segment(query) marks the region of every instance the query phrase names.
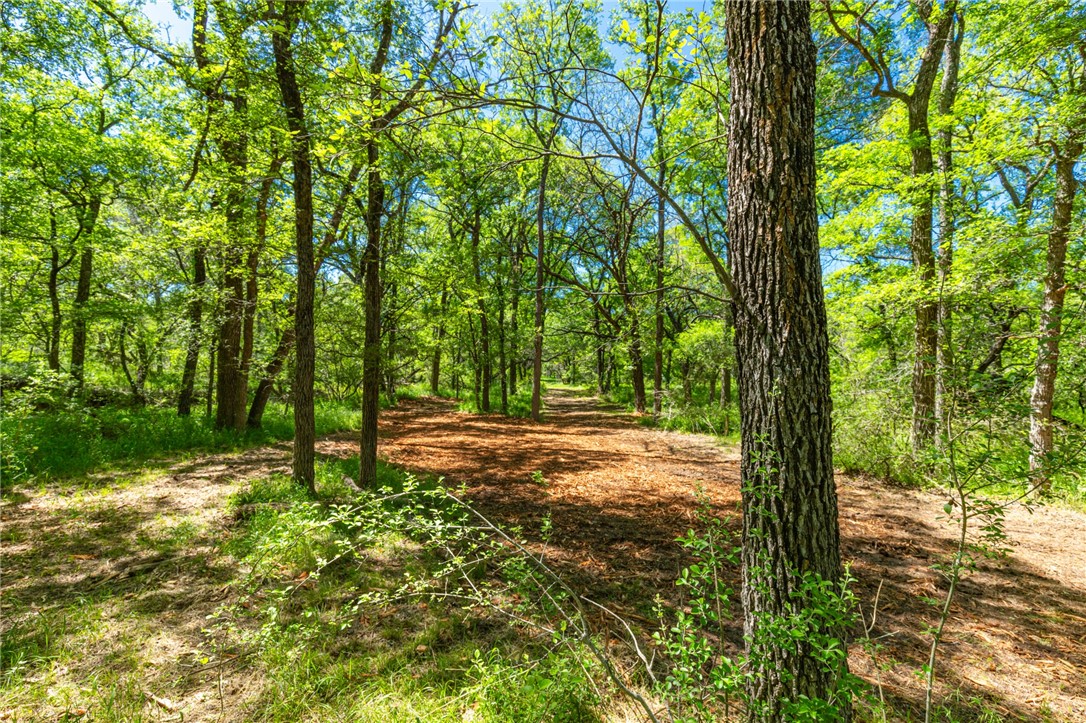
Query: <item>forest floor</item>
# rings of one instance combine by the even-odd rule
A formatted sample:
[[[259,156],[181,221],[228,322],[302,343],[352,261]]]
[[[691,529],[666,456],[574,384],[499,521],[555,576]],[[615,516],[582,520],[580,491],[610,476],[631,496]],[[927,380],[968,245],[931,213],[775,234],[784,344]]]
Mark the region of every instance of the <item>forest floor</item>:
[[[90,712],[95,720],[131,720],[123,711],[139,711],[143,719],[249,720],[262,685],[258,671],[207,654],[206,620],[230,594],[239,565],[221,546],[235,521],[227,511],[228,498],[254,479],[289,471],[290,445],[275,445],[238,454],[208,456],[90,477],[75,488],[62,481],[8,494],[3,504],[2,624],[5,668],[0,697],[0,720],[79,720]],[[553,529],[547,544],[549,564],[584,594],[611,607],[646,634],[654,625],[653,600],[682,604],[674,580],[689,561],[675,539],[697,524],[698,488],[710,497],[714,511],[739,530],[739,452],[709,437],[648,429],[638,419],[572,390],[555,389],[548,396],[546,422],[458,413],[449,401],[429,399],[406,402],[382,415],[379,455],[395,465],[467,486],[472,504],[502,526],[519,526],[531,541],[548,515]],[[1005,515],[1010,554],[982,561],[961,585],[939,656],[937,699],[954,710],[955,719],[1086,721],[1086,515],[1054,505],[1027,510],[1015,505]],[[857,579],[855,587],[869,623],[877,595],[877,615],[871,633],[881,647],[874,655],[853,645],[849,664],[902,716],[923,709],[923,686],[918,672],[926,661],[929,641],[923,630],[937,618],[926,598],[940,598],[945,586],[932,567],[953,553],[955,531],[944,518],[945,494],[892,487],[873,479],[838,475],[843,556]],[[346,458],[358,454],[354,436],[340,433],[320,440],[319,455]],[[731,627],[731,645],[741,644],[739,622]],[[739,588],[738,569],[730,570],[732,588]]]

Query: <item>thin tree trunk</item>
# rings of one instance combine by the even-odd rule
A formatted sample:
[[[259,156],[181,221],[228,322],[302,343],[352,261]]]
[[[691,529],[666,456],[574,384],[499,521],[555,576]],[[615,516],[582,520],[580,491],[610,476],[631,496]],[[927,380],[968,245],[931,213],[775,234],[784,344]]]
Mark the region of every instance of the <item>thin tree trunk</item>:
[[[365,312],[365,329],[363,355],[359,485],[364,489],[375,490],[377,485],[377,440],[381,370],[381,304],[382,294],[380,274],[382,217],[385,204],[385,188],[379,165],[380,155],[379,135],[384,129],[383,120],[377,118],[370,126],[365,144],[367,161],[367,201],[365,217],[367,241],[362,260],[363,265]],[[393,31],[392,5],[386,1],[381,4],[381,31],[377,49],[370,67],[371,74],[378,78],[386,64]],[[381,83],[374,83],[370,92],[370,100],[374,108],[379,108],[383,97]]]
[[[217,342],[213,342],[209,348],[209,362],[207,382],[207,391],[205,401],[205,417],[209,419],[212,417],[214,393],[215,391],[215,378],[217,350]]]
[[[381,355],[380,344],[381,282],[379,273],[381,221],[384,204],[384,184],[378,167],[379,149],[377,141],[375,137],[367,142],[368,174],[368,199],[365,220],[367,231],[367,243],[363,258],[365,286],[365,332],[363,356],[362,393],[362,418],[360,442],[360,484],[363,489],[376,489],[377,479],[376,457]]]
[[[542,417],[542,366],[544,323],[544,269],[545,247],[545,228],[544,221],[547,181],[550,164],[549,147],[544,149],[541,172],[539,181],[536,217],[537,248],[536,255],[535,313],[534,317],[535,327],[533,351],[533,372],[531,410],[532,420],[540,421]]]
[[[727,228],[735,298],[735,332],[742,427],[743,589],[746,640],[753,667],[748,672],[749,717],[760,722],[793,720],[791,708],[807,699],[824,701],[848,721],[851,701],[835,697],[835,683],[848,665],[843,655],[823,660],[814,641],[826,636],[843,652],[842,631],[826,626],[817,612],[797,640],[781,627],[827,601],[811,599],[811,584],[837,582],[840,571],[839,538],[832,458],[828,340],[818,241],[814,159],[815,49],[811,34],[809,2],[727,1],[725,16],[731,95],[729,115]]]
[[[507,366],[505,320],[505,304],[503,287],[500,282],[497,287],[498,295],[498,343],[499,371],[501,402],[501,413],[506,416],[509,412],[509,399],[507,379],[506,374]]]
[[[476,385],[479,395],[479,408],[481,412],[487,413],[491,412],[490,401],[490,388],[492,373],[490,355],[489,322],[487,308],[483,295],[479,249],[481,238],[481,220],[480,211],[476,209],[473,218],[470,233],[474,278],[477,296],[477,303],[480,316],[480,352],[481,358],[477,367],[477,379],[482,382]]]
[[[93,266],[93,237],[101,206],[101,199],[95,196],[90,202],[79,220],[81,234],[84,238],[84,244],[80,256],[80,265],[73,311],[73,327],[70,372],[73,379],[73,386],[76,391],[81,390],[84,384],[87,329],[87,307],[90,297]]]
[[[731,368],[729,365],[723,365],[721,369],[721,382],[719,406],[726,409],[730,407],[732,400],[732,391]]]
[[[60,263],[58,250],[54,244],[51,248],[50,270],[48,281],[48,289],[51,311],[51,318],[48,351],[48,368],[57,373],[60,369],[60,346],[62,326],[62,315],[59,294],[59,274],[63,267]],[[52,222],[55,228],[55,217]]]
[[[306,119],[290,41],[298,18],[306,3],[302,2],[284,2],[280,25],[273,26],[272,37],[277,81],[288,127],[291,133],[292,183],[295,211],[295,241],[297,276],[295,312],[295,369],[293,383],[295,437],[293,453],[293,476],[295,483],[305,487],[311,494],[315,492],[315,425],[314,402],[315,342],[314,319],[315,273],[313,238],[314,215],[312,193],[312,172]]]
[[[1056,175],[1057,185],[1053,207],[1053,224],[1048,238],[1043,299],[1040,316],[1038,353],[1034,383],[1030,398],[1030,466],[1034,491],[1038,495],[1047,494],[1051,484],[1048,462],[1054,447],[1053,420],[1053,399],[1058,368],[1063,306],[1067,288],[1065,281],[1066,256],[1077,183],[1074,174],[1074,166],[1083,152],[1083,141],[1074,139],[1069,141],[1056,161]]]
[[[952,317],[952,308],[947,287],[952,269],[955,223],[952,145],[953,136],[951,128],[945,124],[945,118],[953,112],[957,89],[961,46],[964,35],[964,16],[959,11],[955,33],[945,52],[943,77],[940,89],[938,112],[943,119],[943,126],[939,131],[940,149],[937,160],[940,182],[938,261],[938,278],[939,288],[937,314],[935,417],[939,426],[936,440],[942,447],[946,437],[949,412],[949,398],[954,365]]]
[[[662,408],[663,386],[664,301],[664,287],[665,235],[665,200],[662,194],[658,193],[656,207],[656,257],[655,262],[656,270],[655,279],[656,283],[655,300],[655,334],[653,380],[653,414],[659,416]],[[666,166],[662,152],[659,154],[657,183],[662,189],[666,179]],[[662,137],[658,126],[656,144],[662,144]],[[654,104],[653,109],[653,117],[656,121],[657,110]]]
[[[512,260],[511,310],[510,329],[510,354],[509,375],[509,393],[514,396],[517,392],[518,380],[518,368],[520,361],[519,332],[519,312],[522,248],[518,230],[517,240]]]
[[[279,340],[272,356],[265,367],[264,372],[256,388],[251,406],[248,413],[247,426],[251,428],[259,428],[262,424],[262,418],[274,388],[275,380],[285,364],[293,347],[296,333],[296,328],[291,319],[290,324],[280,332]]]
[[[647,410],[645,380],[639,325],[632,298],[627,298],[627,312],[630,316],[630,355],[631,381],[633,389],[635,411],[639,414],[644,414]]]
[[[187,351],[178,401],[178,415],[189,416],[194,395],[202,333],[203,296],[206,283],[206,250],[201,245],[193,251],[193,281],[188,311],[189,322]]]
[[[446,288],[443,288],[441,298],[441,310],[439,323],[434,332],[435,343],[431,366],[430,386],[432,395],[437,396],[440,391],[440,376],[441,368],[442,346],[446,333],[445,319],[448,299],[448,292]]]
[[[597,394],[601,396],[606,393],[607,388],[606,378],[605,351],[603,345],[599,311],[595,304],[593,304],[593,329],[595,340],[596,371],[597,385]]]

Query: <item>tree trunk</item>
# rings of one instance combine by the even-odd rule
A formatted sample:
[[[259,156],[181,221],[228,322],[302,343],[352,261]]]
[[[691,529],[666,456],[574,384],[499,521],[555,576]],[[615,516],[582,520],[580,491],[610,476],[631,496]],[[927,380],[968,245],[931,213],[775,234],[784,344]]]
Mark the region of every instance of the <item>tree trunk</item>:
[[[639,414],[645,414],[647,407],[645,378],[639,326],[636,311],[633,307],[633,299],[627,299],[627,312],[630,316],[630,347],[631,381],[633,389],[635,411]]]
[[[377,138],[367,141],[368,175],[367,187],[368,197],[365,219],[367,231],[367,243],[363,258],[365,286],[365,332],[363,356],[362,395],[362,413],[360,443],[360,484],[363,489],[376,489],[377,479],[377,468],[376,463],[381,351],[380,346],[381,282],[379,273],[381,252],[381,218],[384,206],[384,183],[378,166],[379,148]]]
[[[1073,138],[1056,161],[1056,175],[1057,185],[1053,207],[1053,224],[1048,238],[1043,298],[1040,316],[1038,354],[1034,383],[1030,398],[1030,465],[1034,494],[1045,495],[1051,483],[1047,462],[1054,447],[1053,420],[1053,399],[1058,368],[1063,305],[1066,292],[1065,273],[1067,247],[1077,183],[1074,174],[1074,165],[1083,152],[1083,142]]]
[[[811,35],[809,2],[778,3],[728,0],[725,15],[731,90],[729,116],[727,224],[735,298],[735,334],[742,427],[743,567],[743,600],[748,651],[753,663],[747,688],[750,718],[761,721],[793,720],[792,707],[807,699],[823,701],[848,720],[851,701],[836,697],[836,684],[848,663],[842,654],[824,660],[812,641],[826,635],[843,652],[842,631],[824,626],[817,612],[797,640],[781,629],[812,606],[826,605],[809,594],[812,583],[838,581],[840,567],[837,504],[832,462],[828,341],[818,242],[814,160],[815,50]]]
[[[938,111],[942,119],[943,126],[939,131],[940,148],[937,160],[940,182],[938,261],[938,278],[939,288],[937,313],[936,368],[936,384],[934,406],[934,415],[939,428],[935,439],[942,447],[946,438],[949,415],[949,398],[954,364],[951,301],[948,297],[947,286],[952,268],[955,222],[952,147],[953,133],[945,120],[953,111],[957,91],[961,44],[964,36],[964,17],[960,12],[957,17],[957,26],[953,39],[947,46],[944,61],[944,71],[940,91]]]
[[[522,249],[519,231],[512,261],[511,307],[510,336],[509,393],[514,396],[517,392],[518,380],[518,366],[520,362],[520,354],[518,325],[521,276],[521,267]]]
[[[732,400],[732,391],[731,368],[728,364],[721,367],[721,383],[719,403],[721,407],[726,409],[730,407]]]
[[[207,382],[207,392],[205,400],[205,417],[211,419],[215,387],[215,379],[217,348],[217,343],[211,343],[209,350],[209,362]]]
[[[480,315],[480,358],[477,367],[477,378],[482,382],[476,385],[480,396],[478,407],[481,412],[487,413],[491,412],[490,399],[490,387],[492,375],[490,356],[489,322],[487,309],[483,294],[479,248],[481,240],[481,218],[480,211],[475,209],[470,232],[474,278],[476,290],[478,310]]]
[[[531,418],[538,422],[542,416],[542,402],[541,398],[544,312],[544,275],[545,229],[544,220],[547,180],[550,164],[549,148],[545,148],[539,182],[536,218],[537,243],[536,258],[535,310],[534,317],[535,326],[533,352],[533,372],[531,410]]]
[[[295,483],[305,487],[311,494],[315,492],[315,423],[314,400],[315,346],[314,314],[315,272],[313,237],[314,216],[312,192],[312,171],[306,119],[291,46],[291,41],[298,15],[304,8],[304,2],[284,2],[280,25],[273,26],[272,37],[277,83],[291,136],[292,182],[295,211],[295,240],[297,279],[294,321],[295,361],[293,388],[295,436],[293,454],[293,475]]]
[[[285,364],[294,345],[296,328],[292,320],[289,320],[290,325],[281,331],[277,345],[270,359],[265,367],[264,372],[257,386],[247,417],[247,427],[252,428],[259,428],[262,424],[262,418],[274,388],[275,380]]]
[[[48,290],[51,312],[49,343],[47,353],[49,369],[58,373],[60,369],[60,346],[62,326],[62,315],[59,294],[59,275],[63,266],[60,262],[58,249],[53,245],[51,251],[50,271],[48,281]],[[55,229],[55,217],[52,222]]]
[[[951,26],[956,5],[952,0],[942,10],[947,14],[941,22],[929,30],[929,38],[913,90],[907,99],[909,142],[911,153],[910,175],[914,183],[912,206],[913,215],[909,242],[913,267],[920,284],[920,299],[915,307],[914,350],[912,381],[913,404],[911,441],[913,452],[920,452],[935,442],[936,420],[935,414],[937,335],[937,304],[934,286],[936,276],[935,257],[932,248],[932,237],[934,194],[930,179],[933,168],[933,159],[929,118],[929,105],[937,70]]]
[[[602,396],[607,390],[605,356],[605,350],[603,344],[599,312],[598,308],[593,303],[593,330],[596,341],[595,344],[596,368],[597,388],[597,395]]]
[[[442,347],[446,332],[445,320],[448,298],[448,293],[447,289],[443,288],[441,298],[441,314],[439,323],[434,333],[435,345],[431,365],[431,373],[430,380],[431,394],[435,396],[439,394]]]
[[[656,255],[655,264],[656,268],[655,315],[655,334],[653,380],[653,414],[659,416],[662,408],[663,386],[664,299],[665,221],[665,200],[662,193],[658,193],[656,201]],[[658,170],[657,183],[662,189],[666,179],[666,167],[662,152],[658,152]],[[663,142],[659,126],[656,128],[656,142],[659,146]],[[653,109],[653,117],[656,121],[657,110],[654,104]]]
[[[188,339],[185,362],[178,401],[178,415],[189,417],[194,394],[202,332],[203,295],[206,284],[206,253],[204,247],[197,247],[193,254],[193,281],[188,311],[189,320]]]
[[[81,235],[85,241],[80,256],[80,265],[73,311],[73,327],[70,372],[73,379],[73,387],[77,391],[82,389],[85,377],[84,369],[86,350],[87,326],[87,304],[90,298],[93,263],[93,235],[97,222],[101,206],[101,198],[94,197],[79,219]]]
[[[498,344],[499,370],[501,405],[501,413],[506,416],[509,412],[509,397],[506,373],[507,367],[505,322],[505,307],[503,286],[499,283],[497,288],[498,294]]]

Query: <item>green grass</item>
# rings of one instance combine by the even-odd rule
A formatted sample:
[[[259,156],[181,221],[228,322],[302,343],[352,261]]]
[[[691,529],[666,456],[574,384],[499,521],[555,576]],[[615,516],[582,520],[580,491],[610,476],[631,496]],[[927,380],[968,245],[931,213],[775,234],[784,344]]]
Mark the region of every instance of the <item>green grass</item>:
[[[185,451],[220,451],[247,447],[293,438],[292,410],[278,405],[270,406],[264,417],[262,428],[239,433],[232,430],[218,430],[200,414],[182,418],[170,407],[112,407],[92,408],[71,406],[58,410],[40,411],[5,404],[5,411],[0,420],[0,464],[6,486],[13,481],[73,477],[113,465],[136,463]],[[318,402],[315,416],[318,435],[359,428],[359,412],[339,405]]]
[[[721,408],[717,399],[709,400],[707,389],[696,388],[689,403],[681,399],[681,391],[667,391],[659,418],[647,415],[640,418],[638,422],[644,426],[674,431],[714,435],[729,443],[739,443],[739,422],[737,406],[733,403],[726,409]],[[633,389],[629,386],[621,386],[605,395],[606,400],[624,407],[629,412],[635,412]],[[647,404],[651,413],[652,389],[647,392]]]
[[[463,721],[466,715],[474,721],[565,721],[572,723],[599,721],[601,701],[595,692],[593,665],[565,648],[556,648],[492,615],[466,611],[454,604],[420,596],[359,605],[359,596],[396,588],[407,579],[426,579],[441,561],[428,549],[400,531],[388,529],[359,543],[358,530],[337,515],[335,504],[349,498],[350,493],[341,482],[342,473],[358,464],[355,459],[325,463],[318,471],[318,500],[310,500],[284,477],[257,480],[232,500],[233,506],[265,504],[225,546],[250,574],[238,584],[242,602],[221,611],[215,623],[233,648],[251,650],[253,664],[265,681],[264,691],[248,713],[256,721]],[[409,479],[400,470],[381,464],[380,481],[391,491],[403,490]],[[282,590],[301,578],[308,581],[285,596]],[[424,480],[423,488],[434,488],[436,480]]]

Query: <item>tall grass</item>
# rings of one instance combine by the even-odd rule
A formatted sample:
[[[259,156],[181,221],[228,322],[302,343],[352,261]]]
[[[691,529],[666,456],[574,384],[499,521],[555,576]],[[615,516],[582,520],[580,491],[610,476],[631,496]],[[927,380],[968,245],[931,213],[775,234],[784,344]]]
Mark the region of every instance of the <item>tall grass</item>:
[[[293,438],[292,409],[276,405],[267,410],[261,428],[240,432],[218,429],[201,414],[180,418],[174,409],[159,406],[93,408],[70,402],[45,410],[36,409],[34,404],[6,401],[0,419],[0,469],[5,485],[21,480],[78,476],[113,464],[139,462],[183,451],[211,451],[235,449]],[[337,404],[319,401],[315,411],[317,435],[359,428],[359,412]]]

